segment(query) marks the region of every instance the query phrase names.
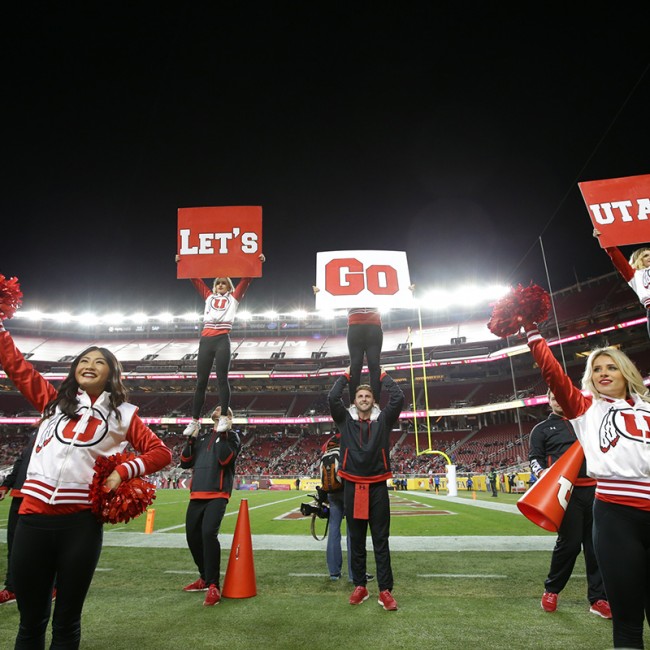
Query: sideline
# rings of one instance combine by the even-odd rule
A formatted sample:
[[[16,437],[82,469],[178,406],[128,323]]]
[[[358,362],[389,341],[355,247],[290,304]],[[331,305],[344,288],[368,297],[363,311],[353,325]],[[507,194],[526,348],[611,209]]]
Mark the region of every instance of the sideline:
[[[428,552],[461,551],[552,551],[556,540],[555,536],[454,536],[416,537],[390,536],[391,551],[419,551]],[[132,533],[106,532],[104,536],[104,546],[140,547],[145,548],[187,548],[185,535],[178,533]],[[325,551],[325,541],[316,541],[309,535],[252,535],[253,550]],[[233,534],[219,534],[222,547],[231,549]],[[368,551],[372,551],[372,541],[368,537],[367,544]]]
[[[432,552],[475,551],[509,552],[552,551],[557,537],[550,535],[534,536],[390,536],[391,551]],[[160,530],[149,534],[112,531],[104,531],[104,546],[140,548],[187,548],[185,533],[173,533]],[[253,550],[325,551],[325,542],[315,540],[308,534],[302,535],[252,535]],[[523,516],[515,505],[496,502],[446,496],[416,491],[405,491],[400,494],[422,497],[429,499],[500,511]],[[231,549],[233,534],[219,534],[222,548]],[[0,529],[0,543],[6,543],[6,529]],[[372,542],[369,536],[367,542],[367,549],[372,552]],[[270,504],[259,504],[256,508],[263,507]],[[237,514],[236,510],[226,514]]]
[[[498,502],[498,497],[493,501],[486,501],[478,499],[473,499],[441,495],[437,495],[428,492],[410,491],[399,491],[393,493],[398,495],[405,494],[437,500],[445,501],[459,504],[469,506],[500,511],[518,515],[523,517],[516,505],[501,503]]]

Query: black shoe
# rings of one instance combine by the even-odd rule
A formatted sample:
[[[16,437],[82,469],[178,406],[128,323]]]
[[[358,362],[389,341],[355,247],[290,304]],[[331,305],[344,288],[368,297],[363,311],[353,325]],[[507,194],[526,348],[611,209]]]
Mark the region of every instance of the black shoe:
[[[373,581],[374,579],[374,575],[366,573],[365,575],[366,581],[367,582]]]

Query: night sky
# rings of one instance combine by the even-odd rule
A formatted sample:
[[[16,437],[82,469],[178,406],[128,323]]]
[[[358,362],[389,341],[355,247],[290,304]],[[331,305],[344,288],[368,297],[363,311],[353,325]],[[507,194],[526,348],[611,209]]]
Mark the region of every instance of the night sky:
[[[176,279],[176,228],[178,207],[261,204],[264,217],[264,278],[254,281],[244,305],[250,309],[312,307],[317,251],[356,248],[406,250],[412,279],[421,288],[470,282],[547,284],[538,238],[542,237],[553,290],[613,270],[594,238],[577,182],[650,173],[649,147],[650,53],[647,32],[650,8],[644,3],[566,5],[556,13],[537,3],[384,2],[233,2],[23,3],[3,19],[2,251],[0,273],[21,279],[25,309],[134,309],[185,311],[201,303],[189,282]]]

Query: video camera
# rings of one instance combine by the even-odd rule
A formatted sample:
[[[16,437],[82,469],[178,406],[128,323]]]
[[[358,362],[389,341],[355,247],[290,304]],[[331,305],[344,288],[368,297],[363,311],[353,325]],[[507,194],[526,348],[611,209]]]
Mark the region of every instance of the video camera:
[[[310,516],[314,515],[322,519],[329,519],[330,510],[327,501],[327,493],[324,492],[320,486],[316,486],[317,494],[312,494],[308,495],[315,501],[312,503],[301,503],[300,507],[300,511],[303,516]]]

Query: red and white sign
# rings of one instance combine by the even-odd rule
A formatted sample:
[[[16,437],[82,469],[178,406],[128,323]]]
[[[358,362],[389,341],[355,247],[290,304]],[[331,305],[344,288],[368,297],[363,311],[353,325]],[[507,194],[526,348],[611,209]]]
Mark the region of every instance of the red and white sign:
[[[600,231],[599,244],[604,247],[650,242],[650,174],[604,180],[578,183],[579,187],[588,209],[593,226]]]
[[[412,293],[409,289],[410,281],[406,253],[401,251],[366,250],[317,252],[316,286],[320,289],[316,294],[316,309],[344,309],[364,307],[383,308],[406,308],[414,306]]]
[[[243,277],[262,277],[262,263],[259,257],[262,252],[262,208],[258,206],[231,206],[221,207],[178,208],[178,238],[177,249],[180,260],[177,266],[177,278],[200,278],[224,276]]]

